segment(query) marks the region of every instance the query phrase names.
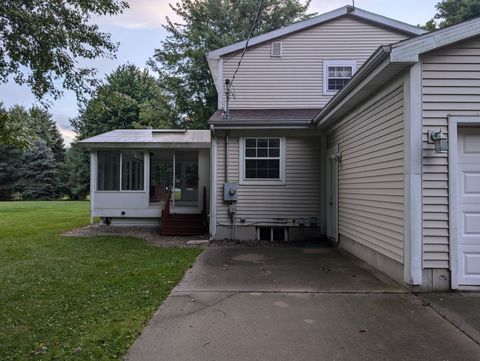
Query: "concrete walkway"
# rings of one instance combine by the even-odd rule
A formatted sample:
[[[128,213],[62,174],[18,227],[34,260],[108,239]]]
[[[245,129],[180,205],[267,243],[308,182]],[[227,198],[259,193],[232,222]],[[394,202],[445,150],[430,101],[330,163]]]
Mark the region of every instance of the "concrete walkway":
[[[480,345],[446,320],[422,300],[359,261],[342,254],[335,248],[209,248],[199,258],[193,267],[160,308],[126,356],[129,361],[177,360],[188,361],[259,360],[264,361],[303,360],[480,360]]]

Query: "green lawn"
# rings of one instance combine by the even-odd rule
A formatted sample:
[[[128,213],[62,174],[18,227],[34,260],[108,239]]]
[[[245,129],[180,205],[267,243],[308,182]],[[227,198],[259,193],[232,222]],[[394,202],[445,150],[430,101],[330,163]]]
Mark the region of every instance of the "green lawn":
[[[88,202],[0,202],[0,360],[108,360],[121,359],[151,316],[200,253],[200,249],[164,249],[151,246],[139,239],[114,237],[69,238],[61,236],[62,231],[88,224]]]

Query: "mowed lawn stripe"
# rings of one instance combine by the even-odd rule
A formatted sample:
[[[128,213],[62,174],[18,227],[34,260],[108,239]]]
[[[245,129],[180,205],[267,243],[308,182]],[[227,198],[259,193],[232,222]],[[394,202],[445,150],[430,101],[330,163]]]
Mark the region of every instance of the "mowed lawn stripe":
[[[200,253],[200,249],[156,248],[139,239],[107,236],[99,237],[61,237],[64,231],[86,224],[88,220],[88,202],[0,202],[0,321],[0,360],[108,360],[121,359],[148,320]]]

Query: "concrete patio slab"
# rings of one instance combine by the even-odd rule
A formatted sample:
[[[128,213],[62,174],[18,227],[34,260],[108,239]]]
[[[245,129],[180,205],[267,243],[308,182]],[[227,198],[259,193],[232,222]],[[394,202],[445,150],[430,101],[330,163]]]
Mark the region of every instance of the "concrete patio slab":
[[[204,252],[193,267],[160,308],[126,356],[127,361],[179,360],[194,361],[260,360],[264,361],[309,360],[480,360],[480,346],[418,298],[379,273],[373,271],[360,261],[343,255],[333,248],[211,248]]]
[[[457,293],[453,292],[451,293],[444,293],[426,294],[422,295],[426,301],[436,311],[443,317],[453,324],[465,333],[474,339],[480,344],[480,293]]]
[[[289,292],[377,292],[383,293],[394,292],[408,292],[404,288],[362,262],[352,257],[348,257],[331,247],[296,248],[292,247],[274,248],[226,248],[208,248],[196,262],[193,268],[188,271],[183,280],[173,291],[178,292],[201,291],[233,291],[252,292],[256,291]]]
[[[202,292],[171,296],[160,310],[132,348],[127,358],[131,361],[176,360],[188,361],[267,360],[421,360],[479,360],[480,347],[470,340],[427,307],[422,306],[414,296],[403,294],[371,294],[259,293],[221,293]]]

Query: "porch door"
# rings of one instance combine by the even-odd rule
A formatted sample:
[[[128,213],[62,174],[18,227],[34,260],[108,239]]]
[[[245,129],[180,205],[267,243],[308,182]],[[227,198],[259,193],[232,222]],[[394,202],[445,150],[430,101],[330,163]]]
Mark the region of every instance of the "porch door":
[[[338,196],[337,191],[338,171],[338,167],[336,159],[335,161],[335,156],[338,152],[338,145],[328,149],[327,154],[327,237],[334,241],[338,241]]]
[[[173,197],[173,204],[174,208],[179,207],[189,207],[198,208],[198,151],[186,150],[176,150],[174,157],[174,184],[175,184]]]
[[[459,285],[480,286],[480,128],[458,128],[458,140],[457,187],[458,232],[458,261]]]

